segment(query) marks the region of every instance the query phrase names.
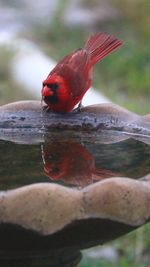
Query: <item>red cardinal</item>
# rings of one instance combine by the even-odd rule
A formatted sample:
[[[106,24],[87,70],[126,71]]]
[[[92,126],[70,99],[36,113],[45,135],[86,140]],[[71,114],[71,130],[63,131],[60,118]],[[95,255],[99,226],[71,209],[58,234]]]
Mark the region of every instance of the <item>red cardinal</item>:
[[[86,92],[91,86],[93,65],[100,61],[106,56],[122,44],[122,42],[113,36],[109,35],[106,33],[96,33],[89,38],[86,43],[83,49],[79,49],[73,52],[62,59],[55,67],[50,73],[47,78],[43,83],[42,94],[42,98],[51,110],[63,113],[71,111],[77,103],[81,104],[81,100]]]

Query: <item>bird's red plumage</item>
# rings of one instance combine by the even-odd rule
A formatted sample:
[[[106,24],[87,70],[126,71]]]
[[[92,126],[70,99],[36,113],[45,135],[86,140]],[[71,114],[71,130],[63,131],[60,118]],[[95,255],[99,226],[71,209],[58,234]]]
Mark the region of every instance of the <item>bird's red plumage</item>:
[[[43,83],[42,96],[45,102],[49,108],[57,112],[68,112],[72,110],[76,104],[78,104],[82,99],[84,95],[91,85],[93,65],[102,60],[106,56],[113,51],[123,43],[113,36],[105,33],[96,33],[89,38],[86,43],[83,49],[79,49],[73,52],[62,59],[55,67],[50,73],[46,79]]]

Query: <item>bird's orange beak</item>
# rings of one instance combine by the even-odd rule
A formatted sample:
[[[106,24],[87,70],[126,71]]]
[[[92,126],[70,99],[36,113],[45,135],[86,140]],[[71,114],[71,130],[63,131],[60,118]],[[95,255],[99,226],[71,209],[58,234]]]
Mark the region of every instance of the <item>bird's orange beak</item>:
[[[43,85],[42,92],[42,96],[52,96],[54,94],[52,90],[46,85],[44,87]]]

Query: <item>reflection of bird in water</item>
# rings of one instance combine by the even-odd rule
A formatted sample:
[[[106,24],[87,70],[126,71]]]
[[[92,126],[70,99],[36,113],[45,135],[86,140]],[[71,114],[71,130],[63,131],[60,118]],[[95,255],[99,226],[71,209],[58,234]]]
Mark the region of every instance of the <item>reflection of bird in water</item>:
[[[116,174],[109,170],[103,169],[96,169],[95,165],[95,161],[93,155],[82,145],[73,141],[68,141],[62,142],[58,142],[60,141],[52,143],[45,143],[42,148],[42,152],[44,168],[44,173],[52,180],[63,180],[65,183],[83,187],[94,182],[105,178],[112,177],[116,176]]]

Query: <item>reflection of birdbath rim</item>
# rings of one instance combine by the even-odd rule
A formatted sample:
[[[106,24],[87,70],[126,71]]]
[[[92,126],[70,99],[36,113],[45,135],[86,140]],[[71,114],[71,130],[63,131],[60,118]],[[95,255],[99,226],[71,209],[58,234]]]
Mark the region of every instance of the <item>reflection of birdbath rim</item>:
[[[66,255],[71,255],[75,259],[78,255],[79,250],[95,245],[104,243],[120,236],[142,225],[150,220],[150,210],[149,206],[150,192],[150,177],[149,175],[144,179],[135,180],[125,177],[119,177],[109,178],[92,185],[87,186],[81,190],[70,188],[55,184],[45,183],[38,183],[11,190],[0,192],[0,227],[1,241],[0,250],[3,250],[3,257],[8,256],[8,248],[13,250],[13,256],[19,249],[21,253],[26,251],[26,258],[30,255],[30,251],[34,246],[35,252],[47,249],[51,252],[57,252],[61,259]],[[150,124],[149,115],[145,116],[139,116],[122,108],[112,104],[94,106],[83,108],[80,113],[61,114],[47,113],[42,113],[39,101],[24,102],[14,103],[0,107],[0,119],[1,139],[12,140],[21,142],[21,134],[24,133],[24,137],[34,136],[32,140],[38,143],[43,133],[46,140],[51,132],[51,138],[57,138],[56,130],[63,135],[63,130],[67,128],[69,135],[75,133],[75,138],[87,137],[102,136],[103,143],[111,143],[126,139],[131,136],[144,142],[149,143]],[[10,259],[12,256],[12,252],[10,252]],[[8,240],[6,234],[9,233]],[[36,139],[36,133],[39,139]],[[10,234],[12,237],[10,241]],[[107,136],[105,134],[109,132]]]

